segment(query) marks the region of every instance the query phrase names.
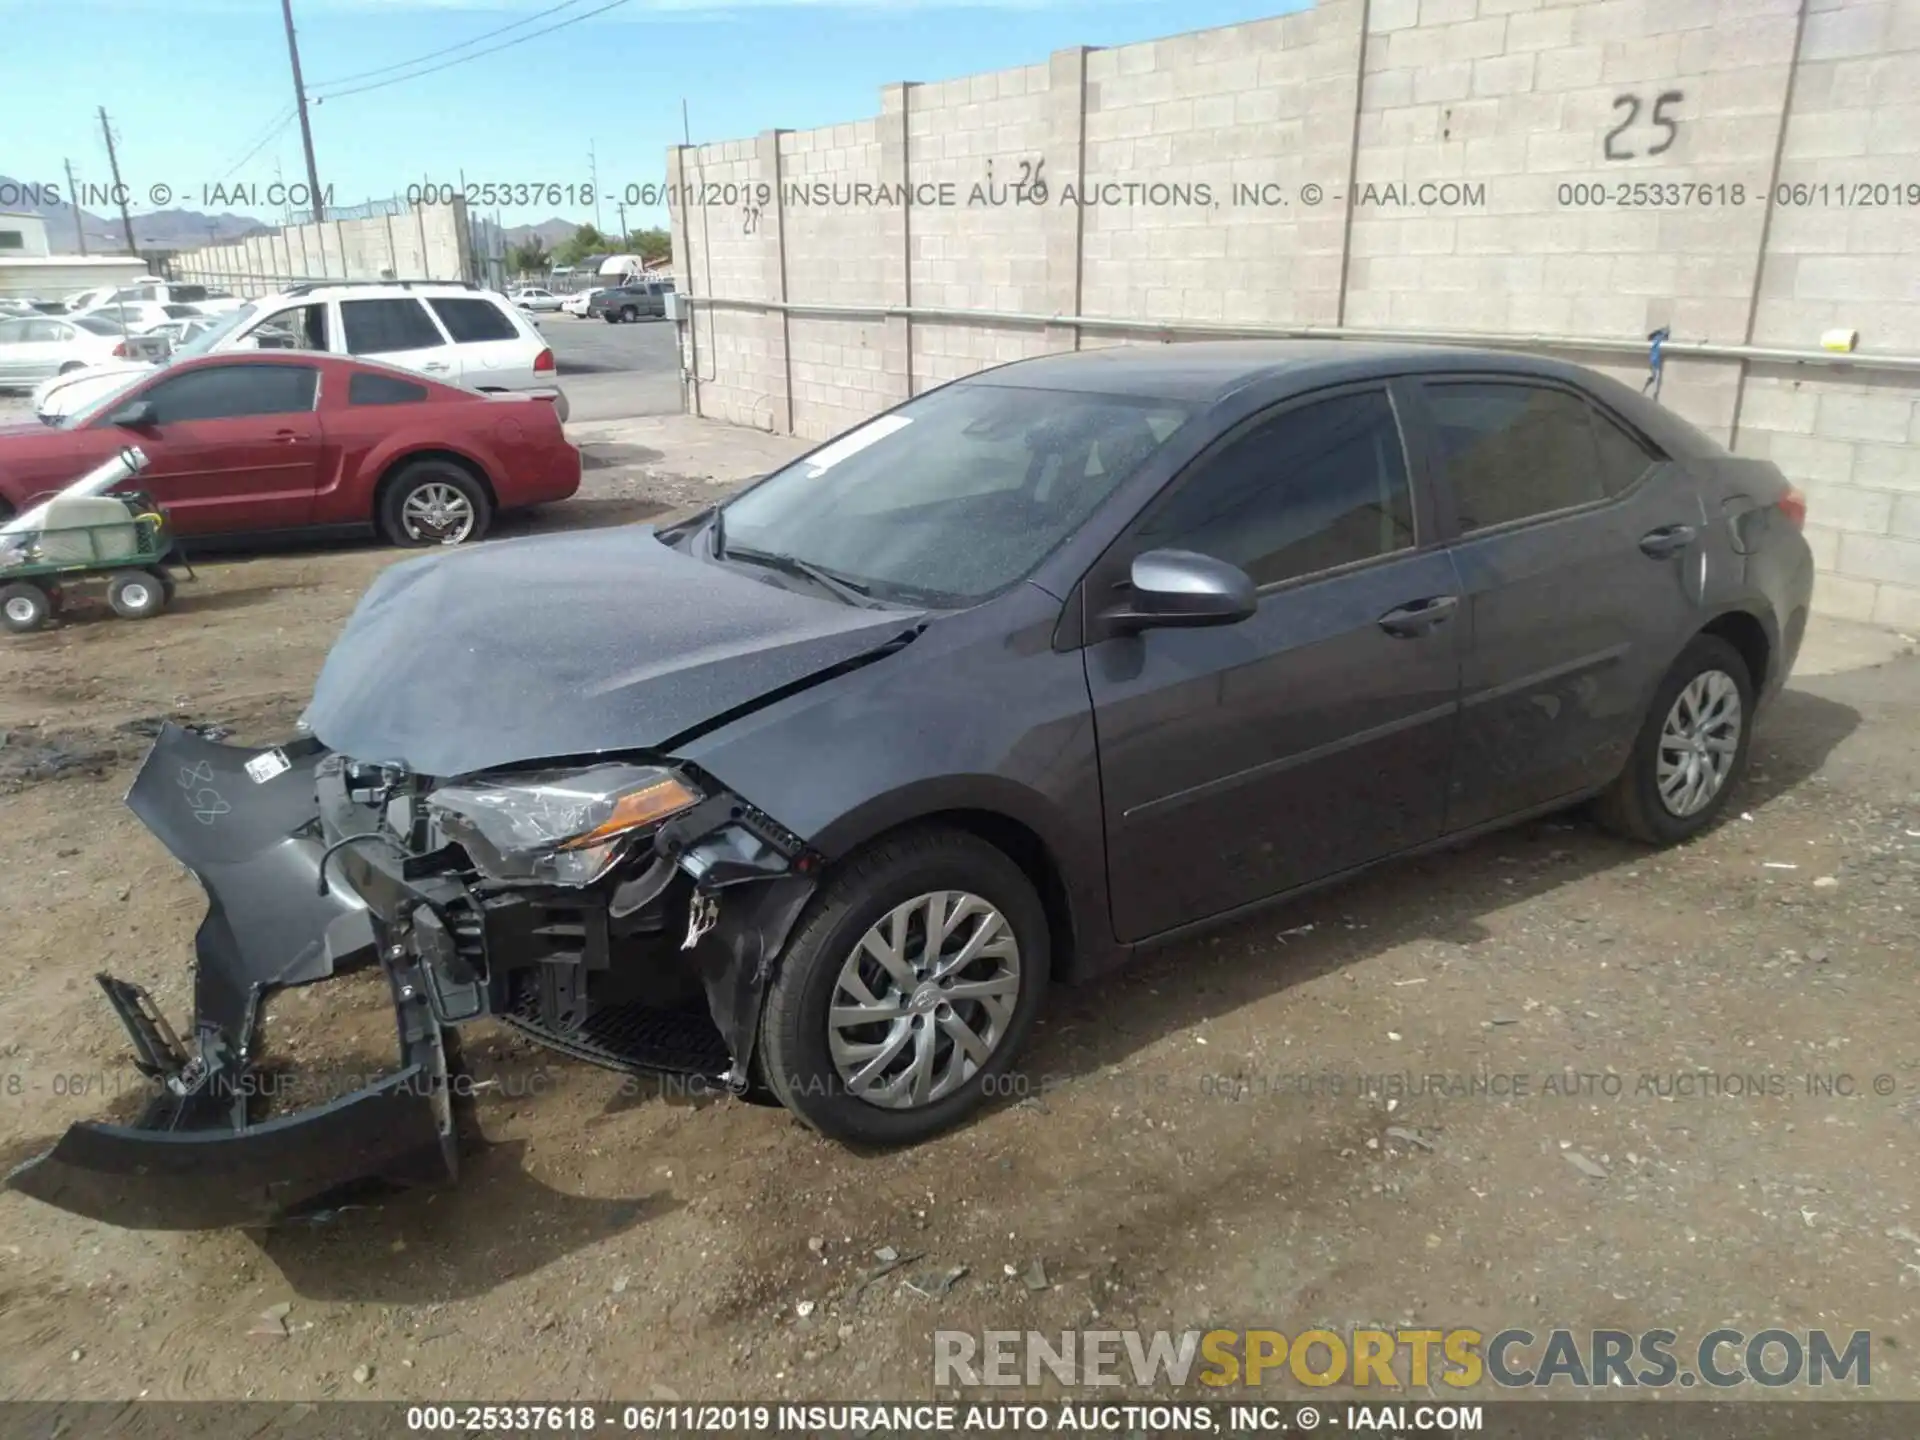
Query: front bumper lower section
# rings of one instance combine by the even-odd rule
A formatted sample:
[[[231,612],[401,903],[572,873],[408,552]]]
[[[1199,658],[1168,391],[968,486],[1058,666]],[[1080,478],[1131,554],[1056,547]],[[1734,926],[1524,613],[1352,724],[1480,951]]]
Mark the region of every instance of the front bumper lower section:
[[[613,1068],[678,1071],[743,1091],[766,987],[786,934],[815,888],[819,858],[746,805],[720,793],[659,828],[650,854],[600,892],[476,893],[471,874],[409,849],[381,828],[380,811],[356,800],[340,760],[311,738],[263,751],[224,746],[170,724],[161,733],[128,794],[128,805],[204,887],[209,910],[196,935],[195,1027],[182,1042],[141,987],[103,974],[97,980],[131,1036],[135,1064],[151,1088],[133,1124],[83,1122],[6,1178],[7,1187],[85,1217],[130,1228],[174,1230],[267,1226],[363,1182],[442,1183],[458,1174],[456,1131],[443,1028],[490,1014],[565,1053]],[[395,1011],[398,1053],[394,1071],[367,1087],[289,1116],[264,1114],[261,1008],[272,992],[376,967],[383,971]],[[712,1047],[676,1048],[669,1020],[688,1021],[688,1012],[621,1008],[620,996],[651,970],[648,943],[676,955],[703,1001]],[[651,1015],[651,1044],[617,1044],[637,1015]]]
[[[188,1045],[175,1038],[142,988],[102,974],[98,981],[132,1037],[136,1065],[152,1089],[143,1112],[131,1126],[88,1122],[73,1125],[51,1150],[10,1173],[7,1187],[88,1218],[139,1229],[194,1229],[265,1225],[352,1183],[372,1179],[414,1184],[452,1177],[458,1164],[442,1033],[427,1004],[418,959],[385,941],[382,924],[353,890],[335,883],[323,896],[318,880],[325,847],[316,816],[314,770],[324,751],[311,740],[262,753],[218,744],[171,724],[161,733],[128,795],[128,804],[204,887],[210,908],[196,935],[195,1030]],[[396,1072],[373,1085],[298,1114],[253,1123],[258,1093],[252,1054],[261,1005],[269,993],[375,965],[384,967],[396,1010],[399,1054]]]

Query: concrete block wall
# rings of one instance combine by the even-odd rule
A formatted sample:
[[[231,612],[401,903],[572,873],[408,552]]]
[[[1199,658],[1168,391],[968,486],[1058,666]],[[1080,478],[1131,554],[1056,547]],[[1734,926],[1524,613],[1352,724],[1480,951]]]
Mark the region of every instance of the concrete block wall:
[[[384,278],[463,280],[473,277],[466,204],[457,200],[451,204],[418,205],[405,214],[330,221],[280,229],[177,255],[168,264],[176,280],[222,287],[250,297],[273,293],[291,282],[322,279],[373,280]]]
[[[769,212],[743,228],[706,194],[675,212],[676,263],[696,296],[865,308],[858,317],[699,306],[694,327],[700,412],[821,439],[936,383],[1046,350],[1180,338],[1179,325],[1322,326],[1525,338],[1638,385],[1647,371],[1635,354],[1579,348],[1577,338],[1637,344],[1662,325],[1678,340],[1809,352],[1831,328],[1858,330],[1861,354],[1920,355],[1920,0],[1326,0],[1293,14],[1107,50],[1069,48],[1038,64],[937,83],[885,86],[875,119],[673,152],[675,171],[766,182]],[[1771,457],[1808,493],[1823,612],[1908,627],[1920,624],[1920,374],[1678,355],[1667,363],[1662,401],[1741,452]],[[819,203],[795,204],[786,183],[830,181]],[[856,194],[860,185],[903,188],[896,203]],[[1130,332],[1073,323],[1073,318],[1136,322]]]

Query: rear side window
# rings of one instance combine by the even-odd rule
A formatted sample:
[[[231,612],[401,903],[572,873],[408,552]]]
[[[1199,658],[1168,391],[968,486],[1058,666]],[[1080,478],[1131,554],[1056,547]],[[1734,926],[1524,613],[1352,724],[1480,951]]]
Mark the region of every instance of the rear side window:
[[[496,305],[484,299],[447,297],[434,299],[429,302],[456,343],[472,343],[517,339],[519,334],[511,319]]]
[[[1568,392],[1530,385],[1494,382],[1430,383],[1425,391],[1435,428],[1442,474],[1454,497],[1461,531],[1470,532],[1592,503],[1608,497],[1587,402]]]
[[[1603,485],[1609,495],[1622,494],[1639,481],[1656,458],[1639,440],[1595,408],[1590,412],[1598,450]]]
[[[417,299],[407,297],[341,301],[342,322],[348,354],[375,355],[439,347],[446,343],[438,328]]]
[[[302,365],[255,364],[251,365],[222,365],[193,370],[155,384],[140,397],[153,405],[157,424],[307,412],[313,408],[318,376],[316,369]]]
[[[389,405],[421,402],[427,400],[428,392],[425,386],[395,377],[367,372],[354,372],[349,380],[348,399],[350,405]]]
[[[1384,391],[1369,391],[1336,397],[1292,409],[1239,435],[1203,462],[1203,468],[1149,516],[1137,534],[1149,548],[1186,548],[1225,560],[1243,569],[1261,587],[1411,548],[1415,540],[1408,470],[1392,404]]]

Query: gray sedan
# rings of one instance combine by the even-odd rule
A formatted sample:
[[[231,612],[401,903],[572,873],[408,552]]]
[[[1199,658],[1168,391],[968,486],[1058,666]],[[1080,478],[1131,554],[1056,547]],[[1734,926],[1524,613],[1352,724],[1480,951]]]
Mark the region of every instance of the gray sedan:
[[[417,1179],[453,1165],[442,1026],[489,1015],[573,1057],[780,1101],[821,1132],[856,1144],[921,1141],[1025,1083],[1013,1071],[1054,980],[1091,981],[1134,954],[1381,863],[1584,801],[1620,835],[1668,846],[1711,826],[1737,795],[1755,726],[1796,662],[1814,581],[1802,498],[1770,461],[1738,457],[1631,388],[1572,364],[1500,353],[1307,342],[1127,346],[1023,360],[923,393],[679,524],[559,533],[417,559],[382,572],[327,658],[298,737],[261,751],[166,731],[128,801],[208,887],[214,920],[201,929],[194,1052],[161,1034],[143,991],[102,977],[161,1098],[139,1127],[80,1126],[10,1183],[80,1213],[132,1223],[249,1224],[361,1175]],[[403,1068],[374,1087],[256,1128],[227,1098],[251,1084],[253,1017],[266,990],[381,965],[399,1013]]]

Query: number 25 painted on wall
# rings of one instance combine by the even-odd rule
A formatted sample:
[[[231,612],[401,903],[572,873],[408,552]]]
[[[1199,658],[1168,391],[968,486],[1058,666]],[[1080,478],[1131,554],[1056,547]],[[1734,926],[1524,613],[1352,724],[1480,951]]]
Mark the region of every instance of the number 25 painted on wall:
[[[1685,99],[1682,91],[1668,91],[1659,95],[1653,104],[1651,118],[1653,127],[1664,132],[1664,138],[1641,153],[1621,144],[1622,134],[1633,126],[1640,113],[1643,103],[1641,97],[1633,94],[1622,94],[1612,104],[1616,112],[1624,110],[1624,117],[1605,135],[1604,154],[1606,159],[1613,161],[1634,159],[1637,155],[1656,156],[1670,149],[1677,137],[1678,121],[1666,113],[1668,107]]]

